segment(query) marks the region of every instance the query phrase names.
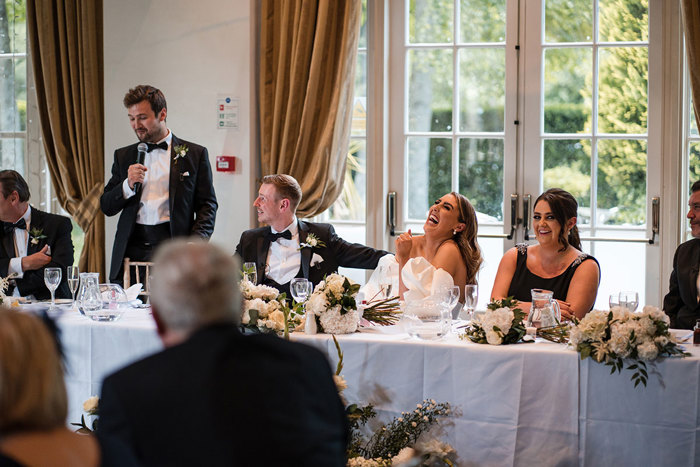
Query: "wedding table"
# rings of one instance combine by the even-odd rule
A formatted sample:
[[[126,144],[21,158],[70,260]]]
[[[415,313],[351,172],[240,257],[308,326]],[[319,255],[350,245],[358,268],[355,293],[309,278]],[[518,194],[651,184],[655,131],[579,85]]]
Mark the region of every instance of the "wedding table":
[[[344,355],[343,375],[349,385],[344,394],[349,403],[373,404],[378,415],[376,420],[385,423],[426,399],[450,403],[454,413],[440,424],[438,437],[455,447],[460,457],[460,465],[700,465],[700,347],[686,346],[692,354],[690,358],[658,361],[651,369],[646,388],[634,388],[629,378],[631,371],[610,375],[610,368],[587,359],[581,362],[577,353],[563,345],[546,342],[500,346],[481,345],[461,340],[454,335],[440,341],[421,341],[411,338],[398,327],[364,329],[359,333],[337,336]],[[161,349],[150,313],[134,309],[116,323],[96,323],[72,312],[57,320],[62,331],[67,360],[66,378],[69,395],[69,421],[80,421],[83,400],[92,395],[99,395],[102,379],[114,370]],[[292,340],[317,347],[327,354],[334,369],[337,355],[331,335],[292,333]]]

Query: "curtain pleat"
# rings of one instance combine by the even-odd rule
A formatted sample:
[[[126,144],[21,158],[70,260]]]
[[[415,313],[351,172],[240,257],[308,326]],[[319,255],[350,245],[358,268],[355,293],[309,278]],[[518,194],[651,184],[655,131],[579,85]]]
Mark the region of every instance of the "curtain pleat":
[[[103,17],[102,0],[27,0],[28,37],[30,44],[42,133],[52,183],[60,203],[86,233],[79,264],[81,271],[99,272],[105,278],[104,242],[105,238],[104,216],[99,208],[99,200],[104,185],[103,70]]]
[[[688,66],[693,102],[694,111],[696,119],[696,123],[700,126],[700,2],[697,0],[681,0],[681,6],[688,62]]]
[[[298,217],[310,217],[324,211],[335,201],[342,191],[350,132],[355,68],[362,10],[360,0],[290,0],[286,1],[264,0],[261,9],[261,40],[259,104],[260,108],[261,169],[263,175],[281,173],[292,175],[301,185],[303,198],[297,210]]]

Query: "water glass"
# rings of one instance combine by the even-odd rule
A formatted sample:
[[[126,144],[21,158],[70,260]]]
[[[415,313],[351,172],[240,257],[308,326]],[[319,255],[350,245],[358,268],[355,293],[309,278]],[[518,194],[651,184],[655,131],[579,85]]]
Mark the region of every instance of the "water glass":
[[[257,284],[257,270],[255,262],[245,262],[243,266],[243,279],[248,281],[254,284]]]
[[[75,308],[75,294],[77,290],[79,283],[79,270],[78,266],[73,265],[71,266],[67,266],[66,270],[67,274],[67,280],[72,296],[71,309]]]
[[[620,306],[620,302],[619,298],[620,296],[620,292],[616,293],[610,294],[609,299],[609,305],[611,311],[614,307],[618,307]]]
[[[478,300],[478,284],[466,284],[465,287],[465,306],[467,313],[468,318],[471,322],[474,317],[474,311],[476,307]]]
[[[51,293],[51,304],[50,311],[53,311],[55,308],[55,291],[61,281],[62,275],[61,268],[52,267],[50,268],[45,268],[44,273],[44,278],[45,284]]]
[[[619,295],[619,305],[627,310],[632,313],[637,309],[639,300],[638,297],[638,293],[633,291],[622,291]]]

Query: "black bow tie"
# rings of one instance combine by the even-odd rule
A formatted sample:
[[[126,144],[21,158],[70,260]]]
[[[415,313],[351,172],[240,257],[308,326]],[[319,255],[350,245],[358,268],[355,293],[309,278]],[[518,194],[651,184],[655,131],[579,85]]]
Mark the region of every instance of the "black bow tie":
[[[285,232],[278,233],[274,233],[270,231],[267,233],[265,237],[271,242],[273,242],[281,238],[288,239],[286,240],[291,240],[292,236],[291,232],[288,230],[283,231]]]
[[[148,148],[147,152],[150,152],[156,149],[168,150],[168,144],[165,140],[161,142],[156,144],[157,143],[147,143]]]
[[[5,233],[8,234],[13,233],[15,228],[26,230],[26,223],[24,218],[21,218],[20,220],[13,224],[14,223],[4,223],[3,228]]]

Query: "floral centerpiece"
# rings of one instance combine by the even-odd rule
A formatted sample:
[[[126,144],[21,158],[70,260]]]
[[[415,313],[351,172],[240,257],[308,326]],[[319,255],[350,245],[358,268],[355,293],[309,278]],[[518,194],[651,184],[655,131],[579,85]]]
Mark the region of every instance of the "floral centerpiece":
[[[595,310],[589,312],[579,323],[572,326],[570,333],[570,343],[580,355],[582,360],[590,357],[596,361],[611,366],[611,373],[621,372],[626,361],[628,364],[627,369],[633,371],[631,378],[636,388],[641,382],[645,387],[648,378],[647,363],[662,357],[684,357],[689,355],[674,340],[669,331],[669,317],[657,307],[645,306],[641,313],[632,313],[622,307],[614,307],[610,312]]]
[[[286,303],[286,294],[280,294],[276,288],[264,285],[256,285],[249,281],[241,280],[240,286],[244,301],[241,322],[245,328],[259,332],[271,332],[279,334],[286,331],[290,327],[294,328],[301,320],[296,309],[288,307]]]
[[[4,278],[0,278],[0,304],[4,304],[4,301],[7,297],[5,293],[9,286],[10,280],[16,276],[16,273],[13,273]]]
[[[338,274],[330,274],[317,285],[306,304],[306,310],[318,320],[323,332],[333,334],[344,334],[356,332],[358,326],[360,315],[357,309],[356,297],[361,285],[355,283],[348,278]]]
[[[99,410],[99,396],[92,396],[83,402],[83,411],[89,416],[95,417],[92,422],[92,427],[89,427],[85,419],[85,414],[82,414],[80,423],[71,423],[71,425],[80,427],[75,432],[86,434],[92,433],[92,432],[97,430]]]
[[[508,297],[501,300],[494,300],[488,304],[486,313],[477,321],[476,320],[467,327],[465,333],[459,337],[470,340],[477,343],[496,345],[517,343],[522,340],[526,333],[526,329],[523,320],[527,315],[517,306],[519,302],[511,297]]]

